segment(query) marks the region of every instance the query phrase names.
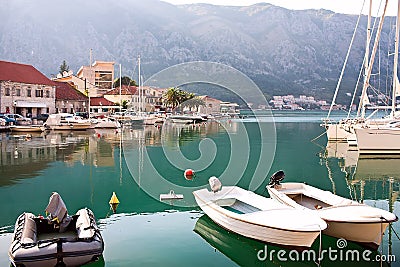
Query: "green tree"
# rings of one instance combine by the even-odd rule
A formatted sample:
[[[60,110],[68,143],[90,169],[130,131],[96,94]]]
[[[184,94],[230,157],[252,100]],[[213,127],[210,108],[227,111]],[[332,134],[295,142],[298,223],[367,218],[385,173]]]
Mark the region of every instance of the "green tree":
[[[122,85],[131,86],[138,86],[135,80],[133,80],[130,78],[126,76],[123,76],[121,79],[121,83]],[[113,86],[115,88],[119,87],[120,83],[120,78],[118,78],[114,81]]]
[[[125,109],[125,111],[128,107],[128,101],[126,100],[122,100],[121,102],[122,104],[121,105],[122,109]],[[117,102],[116,101],[115,106],[120,106],[119,102]]]
[[[195,106],[201,102],[199,102],[201,99],[194,101],[189,102],[189,100],[191,100],[195,98],[195,94],[193,93],[187,92],[180,89],[176,87],[172,87],[167,90],[163,97],[165,104],[173,109],[174,109],[180,105],[187,106]]]
[[[179,105],[179,100],[178,102],[179,96],[179,89],[175,87],[170,87],[166,92],[163,97],[164,101],[167,106],[172,108],[173,109],[177,106]]]
[[[120,101],[122,102],[122,107],[123,109],[127,109],[128,107],[128,102],[129,101],[125,100]]]
[[[62,63],[60,66],[59,73],[62,74],[63,74],[64,71],[67,72],[69,71],[69,67],[64,59]]]

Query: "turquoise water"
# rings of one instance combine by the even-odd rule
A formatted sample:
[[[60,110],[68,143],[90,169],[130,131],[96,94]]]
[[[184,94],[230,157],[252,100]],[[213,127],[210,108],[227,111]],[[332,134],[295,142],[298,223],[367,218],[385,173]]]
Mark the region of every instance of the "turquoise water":
[[[2,133],[0,145],[0,194],[2,198],[0,222],[0,266],[9,266],[7,253],[15,220],[24,210],[42,215],[52,191],[61,193],[71,215],[84,206],[93,209],[106,244],[103,259],[89,266],[266,266],[315,266],[315,262],[283,260],[276,256],[266,260],[260,260],[256,255],[266,244],[228,232],[211,221],[196,205],[191,192],[206,185],[210,176],[219,176],[224,185],[238,184],[243,187],[254,189],[257,193],[267,195],[264,189],[272,173],[283,168],[286,174],[285,181],[295,181],[304,182],[349,198],[355,199],[400,214],[399,194],[400,180],[400,159],[363,159],[340,145],[332,145],[327,152],[325,136],[312,141],[324,131],[319,125],[324,114],[319,112],[274,113],[275,123],[261,118],[250,118],[240,121],[233,120],[196,126],[143,127],[126,129],[118,133],[113,130],[101,130],[81,132],[63,132],[35,135],[29,138]],[[400,266],[400,243],[394,231],[400,233],[399,221],[386,233],[379,251],[383,255],[394,254],[398,261],[391,266]],[[337,260],[333,262],[323,259],[321,266],[335,266],[339,264],[350,266],[380,266],[380,262],[352,261]],[[184,200],[159,202],[159,195],[171,191],[184,195]],[[115,214],[110,210],[108,202],[113,192],[117,193],[120,203]],[[323,235],[322,248],[336,247],[337,239]],[[192,180],[185,179],[183,172],[187,167],[196,170],[196,175]],[[346,248],[365,251],[356,244],[348,242]],[[318,251],[319,240],[315,241],[312,249]],[[268,245],[268,249],[279,250],[283,248]]]

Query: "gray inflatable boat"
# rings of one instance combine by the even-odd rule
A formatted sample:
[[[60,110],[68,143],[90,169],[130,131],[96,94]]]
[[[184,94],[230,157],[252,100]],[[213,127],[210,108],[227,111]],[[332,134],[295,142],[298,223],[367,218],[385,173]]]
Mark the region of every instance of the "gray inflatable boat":
[[[45,211],[51,214],[46,218],[29,213],[24,213],[19,216],[16,222],[14,233],[9,251],[9,255],[12,265],[17,267],[69,266],[79,266],[96,260],[102,255],[104,248],[104,243],[100,232],[97,226],[93,212],[87,208],[80,209],[75,215],[69,217],[64,203],[58,193],[53,193]]]

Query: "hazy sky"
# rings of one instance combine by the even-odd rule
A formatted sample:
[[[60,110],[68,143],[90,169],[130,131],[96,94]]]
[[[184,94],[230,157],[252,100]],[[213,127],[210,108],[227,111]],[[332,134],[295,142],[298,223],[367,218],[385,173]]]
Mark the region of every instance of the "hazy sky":
[[[226,5],[245,6],[250,5],[255,3],[264,2],[270,3],[274,5],[279,6],[290,9],[318,9],[322,8],[324,9],[331,10],[337,13],[354,14],[359,14],[364,1],[364,0],[269,0],[267,1],[259,0],[194,0],[162,0],[174,4],[203,3],[208,3],[216,5]],[[389,3],[387,11],[387,15],[395,16],[397,12],[397,0],[389,0]],[[373,0],[373,11],[372,15],[376,16],[379,5],[381,0]],[[368,12],[369,0],[365,0],[364,11],[363,12],[365,15]],[[381,10],[383,10],[384,0],[382,0]]]

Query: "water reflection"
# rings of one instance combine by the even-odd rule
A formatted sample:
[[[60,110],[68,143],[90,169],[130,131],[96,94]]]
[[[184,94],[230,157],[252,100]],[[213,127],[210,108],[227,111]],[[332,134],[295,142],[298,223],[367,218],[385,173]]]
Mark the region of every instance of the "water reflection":
[[[326,165],[331,174],[333,165],[328,163],[337,162],[337,165],[344,174],[348,186],[354,199],[361,202],[365,199],[392,199],[399,200],[400,172],[400,158],[393,158],[393,156],[380,157],[378,158],[367,156],[360,156],[357,150],[345,143],[333,142],[328,142],[325,150],[320,154],[321,158]]]
[[[178,202],[160,202],[158,198],[159,194],[169,192],[171,188],[162,186],[149,172],[147,163],[139,155],[146,151],[152,161],[157,163],[157,170],[165,179],[188,188],[205,185],[210,176],[222,174],[228,164],[231,151],[231,144],[228,133],[242,138],[242,131],[235,122],[226,121],[219,123],[209,123],[198,126],[180,126],[174,125],[162,128],[151,126],[124,129],[120,131],[99,129],[82,132],[51,132],[29,138],[7,134],[0,134],[0,195],[7,200],[0,203],[0,208],[3,214],[0,218],[0,266],[8,265],[7,251],[16,217],[26,210],[36,214],[43,214],[43,210],[52,191],[57,191],[62,194],[68,209],[74,211],[86,206],[92,210],[100,222],[104,221],[108,224],[102,224],[102,232],[106,246],[104,260],[110,266],[123,266],[127,262],[132,265],[146,265],[156,262],[161,265],[165,261],[173,265],[190,265],[195,261],[194,265],[203,266],[215,265],[222,266],[234,264],[229,258],[241,265],[246,265],[246,253],[250,258],[263,243],[253,246],[252,241],[244,240],[241,249],[234,244],[236,240],[228,240],[224,246],[228,248],[226,253],[221,246],[221,254],[215,255],[209,244],[193,232],[195,220],[185,211],[193,209],[179,207]],[[346,181],[358,181],[357,176],[346,178],[339,165],[342,159],[330,157],[327,162],[332,171],[331,181],[327,179],[325,166],[321,166],[315,155],[319,149],[309,142],[320,130],[319,123],[296,123],[286,122],[277,124],[278,143],[272,172],[283,168],[287,174],[288,180],[303,181],[328,190],[334,189],[342,195],[356,191],[359,199],[360,189],[357,185],[350,187]],[[169,146],[172,150],[179,149],[187,158],[195,160],[200,156],[199,143],[209,137],[217,146],[219,155],[209,167],[200,172],[196,171],[196,166],[187,166],[182,169],[170,164],[164,154],[162,145]],[[245,123],[250,143],[250,158],[240,159],[234,162],[235,168],[231,176],[238,177],[246,169],[238,185],[247,187],[254,174],[261,143],[271,140],[260,140],[256,123]],[[365,178],[364,201],[373,201],[372,205],[380,205],[388,210],[388,195],[390,184],[383,180],[375,186]],[[116,192],[120,203],[114,215],[109,203],[112,192]],[[218,233],[224,233],[223,229],[215,228],[211,239],[222,239],[230,237],[241,240],[237,235],[219,237]],[[196,177],[190,181],[184,178],[183,171],[188,168],[193,168],[196,172]],[[143,183],[149,183],[158,197],[152,198],[143,189]],[[400,246],[395,235],[388,233],[385,240],[391,236],[395,254]],[[191,193],[184,193],[184,203],[191,204],[194,200]],[[399,214],[398,196],[392,202],[393,209]],[[394,180],[392,192],[398,191],[397,180]],[[172,209],[179,211],[174,213],[158,214]],[[130,153],[136,153],[135,161],[129,157]],[[133,173],[127,166],[129,160],[134,170]],[[161,255],[148,254],[156,249]],[[171,240],[180,240],[180,243],[171,243]],[[285,261],[272,263],[286,265]],[[261,193],[265,189],[261,187],[257,190]],[[388,240],[383,247],[387,250]],[[178,195],[184,192],[174,190]],[[242,255],[236,260],[236,254]],[[121,214],[136,214],[127,216]],[[149,259],[155,260],[149,264]],[[263,178],[271,176],[267,174]]]
[[[343,173],[350,197],[354,200],[392,212],[399,215],[400,203],[400,158],[389,155],[385,156],[381,155],[379,157],[364,155],[360,156],[356,148],[348,145],[347,143],[333,142],[328,142],[324,151],[320,153],[322,161],[326,166],[331,177],[333,176],[337,167],[341,173]],[[391,224],[386,233],[380,249],[390,254],[397,250],[400,245],[399,238],[397,234],[400,230],[400,221]]]
[[[390,266],[385,262],[373,262],[362,260],[361,256],[356,260],[352,261],[348,259],[344,260],[347,251],[351,251],[356,254],[361,255],[365,249],[354,243],[347,242],[347,246],[342,249],[337,247],[338,238],[322,235],[322,242],[321,251],[329,251],[329,249],[336,250],[330,257],[327,253],[322,254],[322,261],[318,263],[319,247],[319,240],[316,240],[311,248],[306,250],[305,252],[293,250],[261,242],[253,239],[247,238],[232,232],[226,230],[215,223],[205,214],[197,220],[193,231],[198,234],[208,243],[213,247],[225,255],[240,266],[325,266],[336,266],[339,264],[342,266]],[[376,257],[379,253],[375,251],[369,255],[371,259]],[[314,260],[312,255],[315,255],[316,262]],[[342,254],[342,260],[339,259]],[[335,261],[335,255],[337,256]]]

